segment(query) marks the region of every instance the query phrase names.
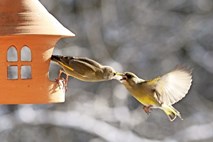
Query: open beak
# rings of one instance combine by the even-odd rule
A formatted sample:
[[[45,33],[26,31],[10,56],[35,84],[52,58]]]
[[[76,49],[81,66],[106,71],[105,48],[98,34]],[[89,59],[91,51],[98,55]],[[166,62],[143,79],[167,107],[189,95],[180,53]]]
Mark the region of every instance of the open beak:
[[[116,72],[114,77],[112,78],[118,80],[120,81],[123,77],[123,73]]]
[[[114,78],[115,79],[122,82],[123,81],[127,79],[125,75],[122,73],[116,72],[116,74]]]
[[[122,82],[128,79],[127,78],[123,73],[121,80],[120,78],[121,83]]]

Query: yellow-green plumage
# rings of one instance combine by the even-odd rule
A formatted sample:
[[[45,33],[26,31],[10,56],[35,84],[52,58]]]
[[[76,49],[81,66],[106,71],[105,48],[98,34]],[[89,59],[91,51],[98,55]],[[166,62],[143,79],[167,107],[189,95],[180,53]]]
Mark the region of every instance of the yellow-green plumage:
[[[152,94],[153,92],[151,88],[149,88],[151,87],[147,85],[147,82],[143,81],[141,82],[136,85],[131,85],[130,87],[130,84],[126,82],[125,84],[124,82],[124,84],[134,98],[135,98],[141,103],[146,106],[149,105],[160,105],[157,100],[156,100]]]
[[[188,70],[182,67],[178,67],[166,74],[147,81],[139,78],[134,74],[130,72],[124,73],[123,78],[121,81],[124,85],[129,91],[133,97],[134,97],[141,103],[145,106],[147,107],[158,108],[163,110],[172,122],[176,117],[176,116],[180,117],[182,119],[179,111],[176,110],[172,105],[182,99],[187,93],[190,88],[192,80],[191,71]]]

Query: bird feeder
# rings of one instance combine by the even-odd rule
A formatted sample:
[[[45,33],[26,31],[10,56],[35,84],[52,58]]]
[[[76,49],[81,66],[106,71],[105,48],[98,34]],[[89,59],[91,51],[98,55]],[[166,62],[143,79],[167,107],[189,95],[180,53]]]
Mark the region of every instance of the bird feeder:
[[[60,88],[55,81],[50,81],[48,77],[48,73],[50,62],[50,58],[52,54],[54,47],[56,43],[60,38],[68,37],[72,37],[75,35],[73,33],[61,25],[44,7],[38,0],[0,0],[0,104],[36,104],[64,102],[65,100],[65,92],[63,88]]]

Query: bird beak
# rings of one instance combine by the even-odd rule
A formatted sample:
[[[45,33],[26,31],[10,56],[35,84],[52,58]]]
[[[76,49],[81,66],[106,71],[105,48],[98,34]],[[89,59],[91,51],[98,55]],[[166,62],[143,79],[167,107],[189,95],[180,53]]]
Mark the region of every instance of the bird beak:
[[[112,78],[118,80],[120,81],[123,77],[123,73],[116,72],[114,77]]]
[[[123,73],[121,80],[120,78],[120,82],[123,82],[127,80],[127,78]]]
[[[127,78],[123,73],[116,72],[116,76],[115,74],[114,79],[118,80],[118,81],[122,82],[128,79]]]

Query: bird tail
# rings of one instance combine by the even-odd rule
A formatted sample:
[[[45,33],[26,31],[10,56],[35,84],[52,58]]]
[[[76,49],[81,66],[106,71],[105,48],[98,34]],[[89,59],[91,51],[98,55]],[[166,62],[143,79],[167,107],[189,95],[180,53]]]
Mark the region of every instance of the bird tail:
[[[174,108],[173,106],[169,106],[164,104],[162,104],[161,109],[165,112],[168,117],[169,117],[170,121],[174,121],[175,120],[177,116],[182,120],[183,120],[179,111]]]
[[[67,57],[59,55],[52,55],[51,58],[52,62],[53,61],[63,68],[66,68],[73,71],[74,69],[73,68],[69,66],[69,61],[75,58],[73,57],[68,57],[67,55]]]
[[[55,62],[59,62],[62,57],[63,56],[57,55],[52,55],[51,58],[51,60]]]

